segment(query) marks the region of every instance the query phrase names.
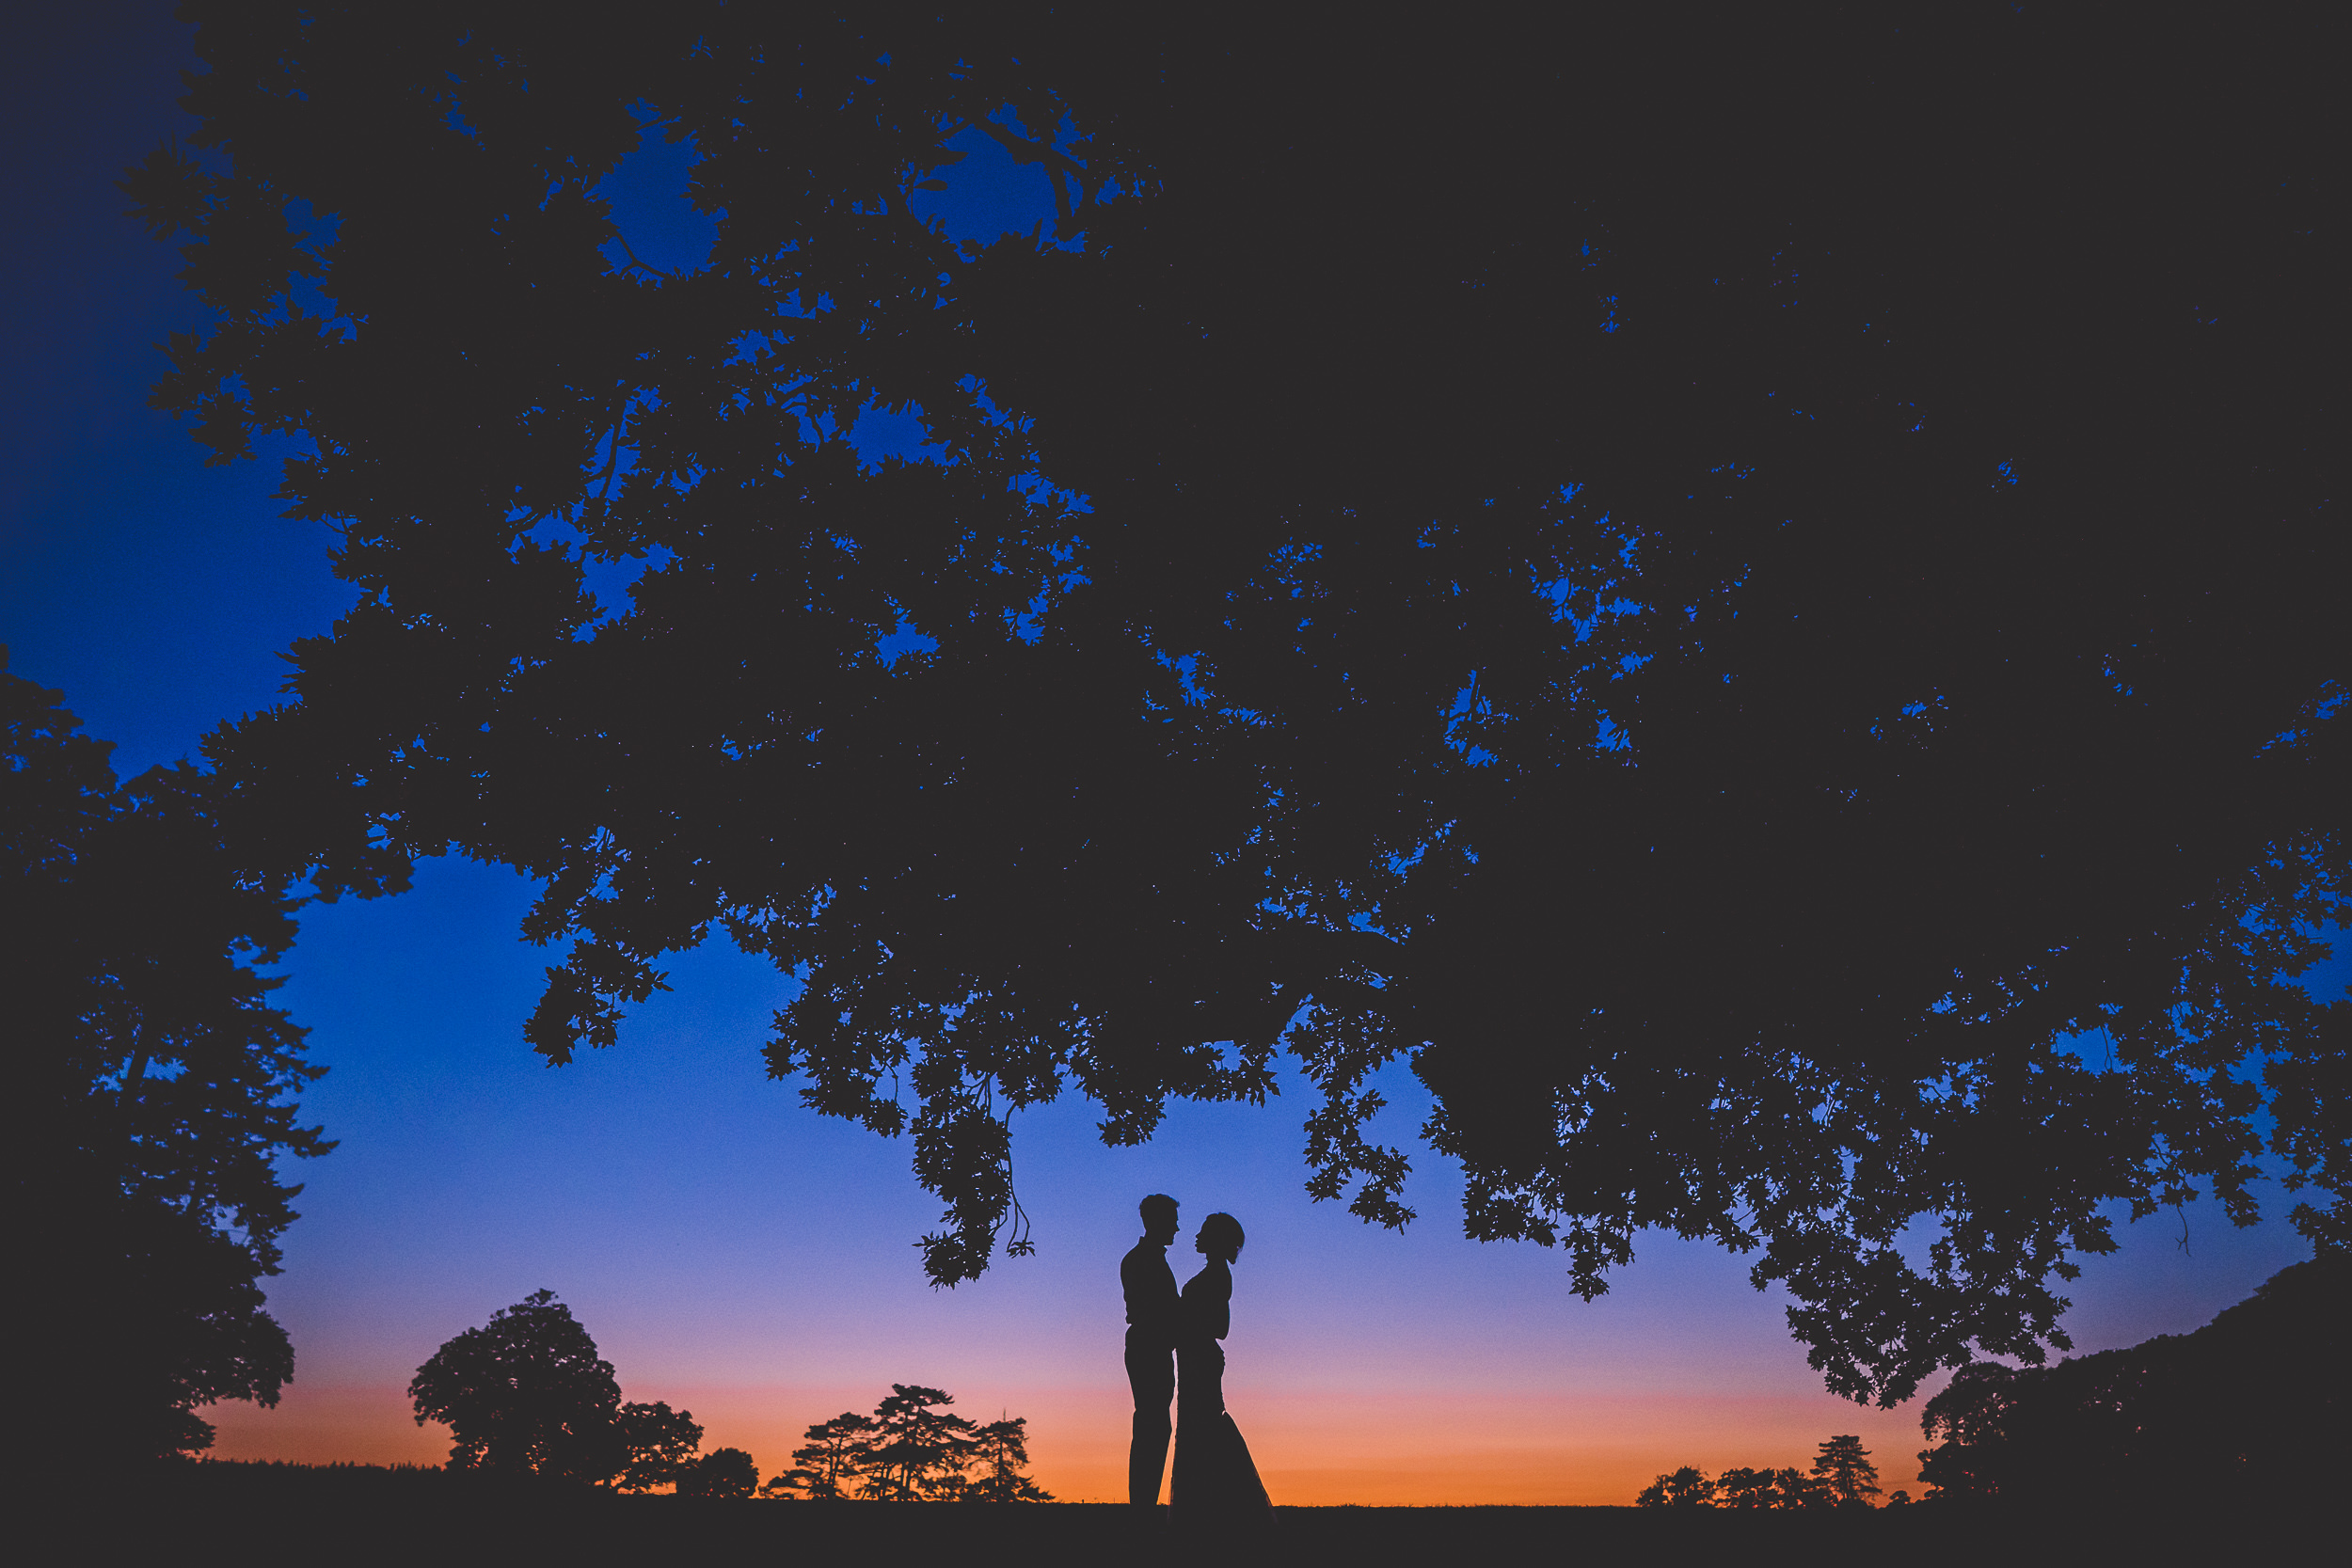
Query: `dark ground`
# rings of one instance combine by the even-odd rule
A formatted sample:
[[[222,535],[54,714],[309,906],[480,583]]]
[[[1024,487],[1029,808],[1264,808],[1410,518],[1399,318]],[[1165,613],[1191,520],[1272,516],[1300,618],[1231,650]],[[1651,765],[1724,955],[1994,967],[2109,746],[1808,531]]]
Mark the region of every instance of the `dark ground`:
[[[2095,1510],[2055,1520],[1964,1513],[1939,1507],[1825,1514],[1586,1508],[1282,1508],[1264,1550],[1228,1541],[1179,1551],[1119,1506],[718,1502],[660,1497],[519,1497],[468,1495],[435,1473],[207,1465],[77,1504],[52,1499],[75,1517],[61,1550],[19,1561],[98,1563],[205,1560],[258,1564],[421,1564],[423,1568],[665,1563],[923,1565],[1020,1563],[1241,1568],[1245,1564],[1610,1564],[1610,1568],[1679,1564],[1980,1564],[2296,1561],[2313,1538],[2286,1520],[2242,1511]]]

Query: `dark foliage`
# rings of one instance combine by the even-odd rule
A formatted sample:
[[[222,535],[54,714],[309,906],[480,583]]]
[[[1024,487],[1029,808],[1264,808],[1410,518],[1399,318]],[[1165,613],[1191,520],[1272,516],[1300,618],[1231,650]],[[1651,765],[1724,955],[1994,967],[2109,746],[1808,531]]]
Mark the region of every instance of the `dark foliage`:
[[[2352,1354],[2344,1327],[2352,1318],[2352,1259],[2329,1252],[2283,1271],[2199,1331],[2037,1368],[2014,1369],[1988,1362],[1966,1367],[1925,1408],[1922,1426],[1933,1447],[1922,1452],[1921,1479],[1936,1489],[1931,1498],[2046,1507],[2198,1497],[2223,1502],[2299,1503],[2331,1495],[2352,1455]]]
[[[804,1445],[792,1453],[793,1467],[771,1478],[764,1489],[771,1496],[837,1502],[859,1495],[861,1480],[877,1445],[877,1425],[871,1417],[847,1411],[830,1420],[813,1425],[804,1432]]]
[[[294,936],[285,877],[261,874],[224,835],[211,780],[185,768],[158,768],[120,784],[106,763],[108,745],[80,736],[59,695],[6,673],[0,658],[0,719],[6,740],[0,789],[0,907],[6,909],[17,1209],[28,1229],[14,1309],[24,1347],[25,1397],[42,1415],[41,1450],[98,1468],[208,1448],[214,1431],[194,1409],[230,1398],[273,1404],[294,1370],[294,1350],[263,1301],[298,1187],[279,1180],[275,1161],[327,1152],[318,1129],[297,1126],[295,1094],[326,1070],[303,1060],[302,1031],[265,1000],[279,983],[248,966],[278,958]]]
[[[1259,19],[1246,38],[1182,12],[665,6],[572,29],[528,7],[396,8],[198,0],[197,136],[133,171],[125,188],[218,314],[156,390],[225,462],[266,432],[308,437],[282,492],[295,515],[337,520],[358,607],[295,654],[292,704],[224,732],[212,751],[272,849],[332,888],[385,889],[453,844],[545,879],[528,933],[569,944],[525,1034],[552,1063],[606,1043],[671,954],[720,932],[805,981],[768,1052],[815,1108],[899,1134],[947,1212],[923,1257],[943,1284],[980,1273],[1011,1210],[1011,1114],[1073,1089],[1099,1102],[1108,1143],[1149,1138],[1170,1097],[1262,1099],[1286,1046],[1323,1092],[1306,1125],[1311,1193],[1401,1225],[1406,1157],[1365,1138],[1370,1071],[1402,1057],[1437,1098],[1425,1134],[1468,1172],[1468,1233],[1563,1245],[1587,1295],[1650,1226],[1752,1251],[1834,1389],[1896,1401],[1936,1367],[2065,1347],[2060,1282],[2131,1213],[2208,1194],[2248,1222],[2266,1081],[2280,1157],[2335,1198],[2295,1212],[2319,1237],[2345,1226],[2344,1054],[2292,983],[2345,904],[2347,532],[2330,513],[2341,250],[2330,52],[2288,20],[1906,6],[1796,18],[1581,8],[1579,21],[1400,30]],[[693,150],[691,201],[718,226],[707,265],[660,274],[628,252],[596,183],[641,137],[632,110]],[[1038,163],[1060,207],[1053,230],[959,246],[917,207],[982,134]],[[934,457],[863,463],[848,437],[875,410],[918,416]],[[635,571],[625,603],[586,591],[586,565]],[[1916,1221],[1939,1237],[1917,1268],[1894,1244]]]
[[[1715,1499],[1718,1506],[1728,1508],[1760,1509],[1786,1505],[1777,1484],[1777,1473],[1771,1469],[1736,1466],[1727,1469],[1715,1479]],[[1666,1478],[1661,1477],[1658,1489],[1663,1501],[1662,1484]],[[1641,1497],[1647,1497],[1649,1488]]]
[[[408,1388],[419,1426],[433,1419],[450,1425],[453,1441],[447,1467],[515,1482],[526,1479],[560,1486],[611,1486],[636,1492],[674,1481],[684,1487],[699,1469],[694,1454],[703,1433],[687,1411],[673,1412],[665,1402],[623,1404],[612,1366],[599,1357],[593,1338],[551,1291],[543,1290],[446,1342],[417,1371]]]
[[[1820,1483],[1836,1505],[1846,1507],[1869,1506],[1869,1498],[1880,1494],[1877,1470],[1856,1434],[1835,1435],[1822,1443],[1811,1467],[1812,1477]]]
[[[973,1433],[972,1468],[976,1473],[968,1479],[965,1496],[976,1502],[1053,1502],[1053,1496],[1041,1488],[1025,1473],[1029,1463],[1026,1446],[1026,1418],[1009,1417],[977,1426]]]
[[[1869,1498],[1879,1493],[1876,1469],[1856,1435],[1845,1434],[1829,1438],[1820,1445],[1809,1474],[1788,1466],[1778,1469],[1734,1466],[1710,1480],[1695,1466],[1685,1465],[1658,1477],[1635,1497],[1637,1507],[1801,1510],[1870,1507]]]
[[[704,1431],[687,1411],[673,1411],[665,1402],[631,1402],[621,1404],[615,1416],[616,1433],[626,1455],[626,1465],[615,1485],[624,1492],[645,1492],[665,1484],[674,1484],[682,1492],[689,1489],[689,1481],[704,1477],[703,1465],[719,1453],[740,1454],[740,1450],[722,1449],[701,1459],[695,1457]],[[739,1466],[730,1459],[709,1473],[710,1483],[731,1487]],[[734,1496],[732,1490],[707,1495]]]
[[[1694,1508],[1711,1506],[1717,1487],[1697,1467],[1685,1465],[1672,1472],[1659,1475],[1654,1482],[1637,1495],[1636,1505],[1642,1507]]]
[[[946,1410],[954,1397],[937,1388],[895,1384],[871,1417],[850,1412],[806,1429],[804,1445],[792,1453],[793,1467],[771,1478],[762,1490],[770,1497],[820,1500],[1048,1502],[1054,1499],[1024,1473],[1028,1463],[1025,1418],[1008,1418],[981,1425]]]
[[[753,1497],[760,1484],[755,1459],[744,1449],[723,1447],[681,1467],[675,1475],[676,1490],[679,1496],[724,1499],[741,1499]]]
[[[906,1501],[959,1498],[965,1489],[964,1470],[976,1455],[975,1423],[945,1409],[954,1399],[943,1390],[896,1384],[875,1410],[875,1431],[863,1494],[885,1500]]]

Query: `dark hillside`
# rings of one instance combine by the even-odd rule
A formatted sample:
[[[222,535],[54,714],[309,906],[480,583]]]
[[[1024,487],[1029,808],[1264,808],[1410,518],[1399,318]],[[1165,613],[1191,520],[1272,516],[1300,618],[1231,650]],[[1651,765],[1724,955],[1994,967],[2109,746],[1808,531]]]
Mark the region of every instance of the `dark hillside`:
[[[2352,1321],[2352,1259],[2331,1252],[2282,1271],[2202,1329],[2031,1370],[1981,1362],[1963,1369],[1927,1407],[1923,1419],[1931,1441],[1921,1478],[1951,1498],[2044,1508],[2199,1498],[2262,1508],[2338,1492],[2352,1446],[2345,1424],[2352,1360],[2344,1327]]]

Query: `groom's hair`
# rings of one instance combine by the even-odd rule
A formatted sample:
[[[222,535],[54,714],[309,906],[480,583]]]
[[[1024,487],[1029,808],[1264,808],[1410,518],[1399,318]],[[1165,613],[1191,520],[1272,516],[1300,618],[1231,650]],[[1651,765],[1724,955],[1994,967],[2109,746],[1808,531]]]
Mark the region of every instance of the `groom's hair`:
[[[1179,1223],[1179,1207],[1176,1199],[1163,1194],[1153,1194],[1144,1197],[1139,1204],[1139,1215],[1147,1229],[1154,1228],[1156,1223],[1174,1228]]]

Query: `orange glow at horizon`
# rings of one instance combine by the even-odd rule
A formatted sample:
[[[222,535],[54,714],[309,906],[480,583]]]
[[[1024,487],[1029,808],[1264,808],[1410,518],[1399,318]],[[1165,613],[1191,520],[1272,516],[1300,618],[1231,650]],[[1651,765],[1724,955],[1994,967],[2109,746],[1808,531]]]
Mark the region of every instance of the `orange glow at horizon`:
[[[1355,1394],[1255,1390],[1237,1385],[1228,1397],[1278,1505],[1623,1505],[1659,1473],[1690,1463],[1713,1475],[1733,1465],[1806,1467],[1820,1443],[1834,1433],[1858,1432],[1879,1467],[1882,1487],[1918,1490],[1915,1454],[1920,1443],[1915,1412],[1866,1410],[1832,1398],[1465,1393]],[[201,1412],[220,1432],[212,1455],[224,1459],[438,1465],[448,1453],[447,1429],[417,1425],[401,1386],[293,1386],[276,1410],[224,1404]],[[1061,1501],[1122,1501],[1129,1401],[1124,1386],[956,1390],[958,1411],[986,1420],[1003,1412],[1028,1418],[1033,1477]],[[705,1428],[704,1450],[734,1446],[752,1452],[764,1477],[787,1467],[806,1426],[845,1410],[868,1410],[886,1390],[792,1384],[786,1386],[628,1386],[628,1399],[660,1399],[691,1410]]]

